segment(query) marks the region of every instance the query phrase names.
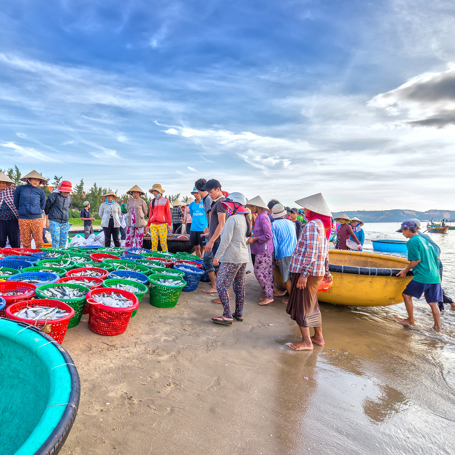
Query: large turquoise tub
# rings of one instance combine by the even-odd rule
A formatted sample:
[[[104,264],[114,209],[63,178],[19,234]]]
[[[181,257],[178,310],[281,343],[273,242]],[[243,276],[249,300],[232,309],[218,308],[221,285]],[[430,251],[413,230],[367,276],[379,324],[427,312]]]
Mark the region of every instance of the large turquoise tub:
[[[28,325],[0,318],[0,383],[4,392],[0,395],[0,411],[3,436],[0,440],[0,454],[7,455],[57,454],[64,443],[74,422],[79,404],[80,392],[79,376],[71,358],[64,348],[40,330]]]
[[[407,254],[407,240],[378,239],[374,239],[376,240],[372,240],[374,250],[377,251],[390,253],[394,253]]]

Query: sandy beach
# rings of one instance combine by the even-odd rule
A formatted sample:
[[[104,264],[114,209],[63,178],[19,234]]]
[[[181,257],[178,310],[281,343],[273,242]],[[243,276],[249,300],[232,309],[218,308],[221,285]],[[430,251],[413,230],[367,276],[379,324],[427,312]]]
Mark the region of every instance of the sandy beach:
[[[221,314],[221,306],[211,303],[211,297],[200,292],[207,285],[202,283],[196,292],[183,294],[176,309],[160,309],[150,306],[147,295],[125,334],[114,337],[103,337],[89,331],[86,314],[78,327],[69,330],[64,343],[78,368],[82,387],[80,407],[75,424],[61,453],[67,455],[106,454],[314,454],[450,453],[452,445],[449,437],[455,417],[453,391],[454,381],[444,367],[444,336],[430,336],[427,329],[407,330],[393,322],[393,310],[381,309],[362,310],[322,305],[326,345],[307,353],[291,351],[285,344],[298,339],[298,329],[288,316],[281,298],[265,308],[256,305],[261,290],[251,273],[247,278],[247,293],[244,323],[236,322],[230,327],[213,325],[210,318]],[[429,316],[423,308],[422,317],[426,321]]]

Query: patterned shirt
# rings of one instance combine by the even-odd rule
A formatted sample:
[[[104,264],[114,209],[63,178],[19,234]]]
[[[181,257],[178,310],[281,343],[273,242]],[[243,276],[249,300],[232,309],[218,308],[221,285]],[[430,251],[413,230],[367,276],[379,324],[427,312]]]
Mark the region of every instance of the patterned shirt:
[[[329,276],[328,261],[328,244],[325,231],[324,226],[321,220],[317,219],[307,223],[304,228],[296,248],[291,258],[290,269],[290,273],[300,273],[303,277],[314,276]]]
[[[18,218],[18,213],[16,207],[14,203],[14,197],[15,189],[13,185],[7,186],[7,188],[0,192],[0,219],[5,221],[10,220],[14,220],[12,219]]]
[[[177,207],[173,207],[171,211],[172,217],[172,223],[175,224],[181,224],[183,220],[183,214],[180,206],[175,206]]]
[[[4,200],[1,204],[0,209],[0,220],[4,221],[15,220],[16,218],[15,214],[14,213],[10,208]]]

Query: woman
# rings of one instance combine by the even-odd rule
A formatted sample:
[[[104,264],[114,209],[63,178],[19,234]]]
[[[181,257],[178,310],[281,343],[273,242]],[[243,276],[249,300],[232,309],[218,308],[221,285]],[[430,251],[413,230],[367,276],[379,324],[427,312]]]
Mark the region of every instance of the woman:
[[[251,252],[254,257],[254,273],[266,297],[260,299],[259,305],[267,305],[273,302],[273,288],[274,284],[273,277],[273,254],[274,250],[273,241],[272,226],[269,217],[267,216],[268,208],[260,195],[248,201],[248,205],[251,209],[252,214],[255,219],[253,236],[249,238],[247,243],[251,245]]]
[[[49,223],[49,230],[51,234],[52,244],[52,248],[63,249],[67,248],[68,233],[70,228],[69,219],[69,211],[72,201],[70,194],[73,191],[71,182],[67,181],[62,181],[58,186],[57,190],[54,190],[48,197],[45,208],[45,214],[47,215]]]
[[[173,206],[171,211],[172,217],[173,231],[176,235],[181,233],[181,228],[183,221],[182,205],[178,198],[173,202]]]
[[[117,203],[119,199],[112,190],[101,196],[102,203],[99,209],[99,215],[101,219],[101,226],[103,230],[105,238],[105,247],[111,247],[111,235],[113,238],[115,247],[120,247],[119,233],[120,227],[120,220],[121,212],[120,205]]]
[[[346,243],[347,239],[348,241],[350,237],[359,245],[359,250],[362,250],[362,246],[360,242],[354,233],[350,224],[348,223],[351,221],[349,217],[344,213],[333,220],[338,221],[340,225],[337,231],[337,240],[336,249],[345,250],[350,250]]]
[[[213,266],[220,265],[216,281],[216,285],[219,296],[224,309],[223,316],[211,319],[214,323],[224,325],[232,325],[233,318],[239,321],[243,322],[243,309],[245,294],[245,274],[246,268],[249,258],[247,243],[247,238],[251,236],[252,227],[249,215],[249,211],[245,208],[247,202],[245,196],[237,191],[229,195],[222,203],[226,210],[228,218],[221,232],[220,240],[220,244],[213,260]],[[228,291],[232,284],[236,295],[236,307],[235,312],[231,314]]]
[[[363,231],[362,227],[364,224],[361,220],[356,217],[353,217],[350,222],[351,228],[352,226],[353,231],[360,242],[362,246],[364,245],[365,237],[364,231]],[[355,241],[354,240],[351,236],[350,239],[351,241]]]
[[[152,188],[148,191],[155,197],[150,203],[149,219],[147,227],[150,227],[151,239],[151,251],[158,251],[158,241],[160,244],[163,252],[168,252],[167,237],[168,230],[172,233],[172,221],[169,200],[162,195],[165,191],[160,184],[154,184]]]
[[[144,191],[136,185],[126,193],[132,196],[127,202],[127,209],[128,213],[127,218],[127,223],[125,247],[128,248],[142,248],[143,244],[144,230],[146,223],[145,218],[148,214],[148,210],[146,202],[140,197],[145,195]]]
[[[20,234],[18,220],[18,213],[14,203],[14,194],[15,190],[14,183],[7,175],[0,171],[0,248],[5,248],[8,239],[11,248],[20,248]]]
[[[193,199],[192,197],[188,199],[187,205],[183,207],[184,211],[183,218],[183,223],[185,226],[186,232],[189,236],[191,230],[192,220],[192,215],[191,215],[189,207],[192,202],[194,202],[194,197]]]
[[[36,171],[34,170],[21,179],[27,183],[24,185],[19,185],[14,192],[14,204],[17,210],[19,216],[18,221],[23,248],[31,248],[32,235],[35,243],[35,248],[39,249],[44,246],[43,235],[43,221],[42,216],[46,203],[46,197],[44,192],[38,185],[44,185],[48,182]]]

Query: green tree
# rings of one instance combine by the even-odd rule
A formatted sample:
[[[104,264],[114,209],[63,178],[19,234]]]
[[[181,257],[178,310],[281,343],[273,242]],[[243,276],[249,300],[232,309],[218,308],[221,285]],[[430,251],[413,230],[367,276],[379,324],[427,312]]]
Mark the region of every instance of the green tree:
[[[6,172],[9,178],[13,181],[16,186],[18,185],[22,185],[24,182],[21,181],[22,174],[21,173],[17,165],[15,165],[14,168],[11,168]]]
[[[62,181],[63,177],[64,176],[57,177],[59,176],[54,175],[54,182],[51,184],[55,187],[53,188],[57,188],[61,181]]]
[[[169,195],[168,198],[171,204],[173,204],[174,201],[180,197],[180,193],[179,193],[175,195]]]
[[[82,178],[79,183],[79,184],[75,185],[73,194],[72,195],[72,203],[73,207],[82,210],[84,201],[85,201],[84,186],[84,182]]]

